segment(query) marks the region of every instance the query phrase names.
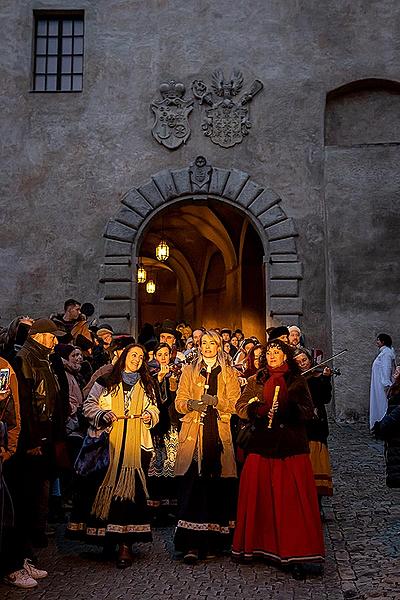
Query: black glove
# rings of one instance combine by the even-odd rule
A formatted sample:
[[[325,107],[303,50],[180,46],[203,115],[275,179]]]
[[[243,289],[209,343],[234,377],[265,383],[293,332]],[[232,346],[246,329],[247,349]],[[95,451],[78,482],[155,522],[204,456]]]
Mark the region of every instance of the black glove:
[[[218,400],[217,396],[215,396],[208,394],[203,394],[201,398],[202,401],[208,406],[216,406],[218,402]]]
[[[207,405],[201,400],[190,399],[187,403],[188,408],[190,411],[194,410],[199,412],[201,413],[205,411],[207,407]]]

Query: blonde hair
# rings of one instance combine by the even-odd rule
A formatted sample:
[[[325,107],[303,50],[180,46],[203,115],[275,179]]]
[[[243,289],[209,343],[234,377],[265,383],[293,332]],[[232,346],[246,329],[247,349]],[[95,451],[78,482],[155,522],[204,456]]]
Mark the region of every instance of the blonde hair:
[[[221,366],[223,380],[226,381],[226,374],[227,368],[231,368],[227,360],[226,355],[223,349],[223,341],[221,335],[216,331],[212,329],[208,330],[205,330],[201,338],[201,342],[206,336],[217,344],[218,348],[216,359],[218,364]],[[200,373],[202,367],[203,361],[203,357],[201,353],[201,343],[200,346],[200,353],[196,360],[192,364],[194,372]]]

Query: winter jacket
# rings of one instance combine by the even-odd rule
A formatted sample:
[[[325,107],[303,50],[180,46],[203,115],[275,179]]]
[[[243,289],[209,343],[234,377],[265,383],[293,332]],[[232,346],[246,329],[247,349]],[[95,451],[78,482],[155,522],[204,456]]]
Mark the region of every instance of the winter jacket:
[[[184,475],[188,470],[192,462],[196,449],[202,446],[202,428],[200,424],[200,412],[189,410],[188,403],[190,399],[199,400],[204,392],[204,388],[206,381],[205,377],[196,369],[196,362],[183,368],[176,396],[175,405],[177,412],[184,415],[181,419],[182,425],[179,435],[179,441],[175,469],[175,476]],[[222,477],[236,477],[237,473],[230,426],[231,415],[235,413],[235,404],[240,394],[240,386],[237,371],[228,365],[225,371],[218,374],[217,387],[218,402],[215,408],[218,413],[218,428],[219,436],[223,446],[223,451],[221,456],[222,470]]]
[[[4,359],[0,357],[0,369],[10,369],[10,381],[9,386],[11,390],[11,396],[0,403],[0,420],[6,424],[7,430],[7,446],[0,449],[0,460],[7,460],[16,450],[21,427],[18,388],[17,378],[14,371],[9,363]]]
[[[246,448],[246,453],[253,453],[270,458],[284,458],[296,455],[309,453],[309,445],[306,430],[306,421],[311,419],[313,415],[313,406],[306,380],[303,376],[289,373],[285,375],[288,397],[284,407],[279,407],[273,418],[272,428],[268,428],[268,417],[256,417],[256,409],[258,402],[263,403],[263,392],[264,384],[260,381],[259,374],[251,376],[236,405],[236,411],[240,418],[251,421],[255,427],[250,443]]]

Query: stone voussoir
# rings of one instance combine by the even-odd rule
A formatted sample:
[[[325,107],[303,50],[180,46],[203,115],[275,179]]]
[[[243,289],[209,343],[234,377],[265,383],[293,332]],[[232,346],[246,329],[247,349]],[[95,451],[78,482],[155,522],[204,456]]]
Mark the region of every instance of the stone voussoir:
[[[296,228],[294,222],[290,217],[284,220],[272,225],[265,228],[266,233],[269,240],[279,239],[293,236],[297,234]]]
[[[161,206],[165,201],[157,186],[153,180],[152,180],[139,187],[138,190],[142,196],[146,199],[149,204],[154,208]]]
[[[289,262],[285,263],[281,262],[273,263],[270,267],[270,274],[272,279],[303,279],[303,270],[302,263],[298,262]]]
[[[230,173],[223,192],[223,196],[231,200],[236,200],[249,178],[249,174],[242,171],[235,169],[231,169]]]
[[[115,220],[124,224],[136,230],[138,229],[143,221],[143,217],[139,214],[130,208],[123,206],[118,212],[115,216]]]
[[[257,218],[259,214],[265,212],[269,208],[281,201],[280,197],[272,190],[268,189],[264,189],[261,194],[257,196],[254,200],[248,207],[248,208]]]
[[[110,220],[107,225],[105,233],[105,236],[109,238],[132,243],[135,238],[136,234],[136,230],[115,220]]]
[[[272,297],[270,301],[270,307],[272,312],[277,315],[282,314],[294,314],[301,315],[303,311],[302,308],[302,299],[295,297]]]
[[[176,170],[171,171],[171,174],[174,181],[175,188],[177,192],[177,196],[192,194],[189,170],[188,167],[184,169]]]
[[[223,192],[231,170],[214,167],[212,171],[211,179],[208,192],[215,195],[223,196]]]
[[[131,208],[137,212],[143,217],[146,217],[152,209],[152,207],[146,199],[135,189],[131,189],[121,198],[121,203]]]
[[[152,178],[163,197],[167,201],[172,199],[177,196],[177,192],[173,178],[170,169],[166,169],[159,172],[152,176]]]
[[[249,179],[245,184],[236,200],[237,203],[246,208],[263,192],[263,188],[256,183]]]
[[[286,219],[287,217],[285,213],[282,209],[279,204],[275,204],[264,212],[259,215],[258,218],[264,228],[269,227]]]

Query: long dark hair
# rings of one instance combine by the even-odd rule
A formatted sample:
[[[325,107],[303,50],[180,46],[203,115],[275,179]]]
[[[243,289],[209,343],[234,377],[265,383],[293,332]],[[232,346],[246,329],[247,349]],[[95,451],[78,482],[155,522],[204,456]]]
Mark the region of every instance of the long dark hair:
[[[138,372],[140,375],[141,382],[147,396],[151,398],[156,403],[156,397],[154,383],[149,371],[147,364],[148,355],[144,347],[140,344],[136,343],[132,343],[125,348],[114,365],[109,377],[108,377],[106,386],[109,393],[115,394],[122,380],[122,372],[124,371],[127,354],[134,348],[140,348],[143,352],[143,362]]]
[[[279,339],[275,339],[265,345],[265,351],[261,354],[260,359],[260,369],[257,374],[257,383],[264,383],[269,377],[269,372],[267,363],[266,358],[266,353],[270,346],[277,346],[283,351],[287,358],[287,364],[289,368],[289,373],[294,376],[301,375],[301,371],[299,367],[294,358],[294,349]]]

